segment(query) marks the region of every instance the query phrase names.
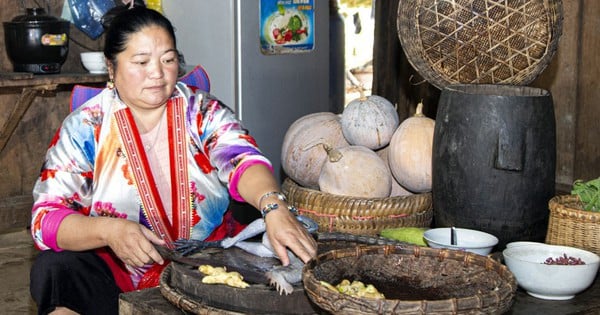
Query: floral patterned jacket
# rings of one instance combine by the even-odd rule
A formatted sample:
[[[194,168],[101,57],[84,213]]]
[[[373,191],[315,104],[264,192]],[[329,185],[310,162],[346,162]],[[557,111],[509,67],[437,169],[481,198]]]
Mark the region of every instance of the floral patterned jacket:
[[[108,216],[122,218],[138,222],[151,229],[147,210],[141,200],[137,182],[132,174],[132,166],[127,156],[135,153],[135,149],[127,148],[122,131],[117,125],[116,113],[127,109],[115,90],[105,89],[69,115],[55,135],[47,151],[41,173],[33,189],[34,203],[32,211],[31,232],[37,247],[43,250],[61,251],[56,242],[57,229],[64,217],[76,213],[89,216]],[[224,214],[228,207],[230,197],[243,201],[237,190],[238,179],[248,166],[260,163],[272,168],[271,163],[260,152],[255,142],[229,108],[209,94],[179,82],[167,106],[172,106],[175,101],[179,102],[185,124],[184,143],[187,165],[181,169],[187,170],[189,199],[191,212],[189,225],[191,229],[189,237],[204,240],[222,222]]]

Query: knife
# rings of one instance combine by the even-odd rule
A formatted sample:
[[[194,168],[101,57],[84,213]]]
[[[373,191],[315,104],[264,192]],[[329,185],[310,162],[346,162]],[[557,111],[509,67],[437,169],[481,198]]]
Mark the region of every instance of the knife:
[[[159,253],[164,259],[198,268],[201,265],[209,265],[217,267],[224,267],[228,271],[234,271],[240,273],[245,281],[251,284],[262,284],[269,285],[269,280],[266,275],[268,265],[261,267],[248,261],[248,259],[259,262],[263,258],[248,254],[235,248],[227,249],[220,249],[221,253],[216,258],[209,254],[198,254],[191,256],[184,256],[179,253],[164,246],[155,244],[154,246]],[[249,255],[253,257],[247,257]]]

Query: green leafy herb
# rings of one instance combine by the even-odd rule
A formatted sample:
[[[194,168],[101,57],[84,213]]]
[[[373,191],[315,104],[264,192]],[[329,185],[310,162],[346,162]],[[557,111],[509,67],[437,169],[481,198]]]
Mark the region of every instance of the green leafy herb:
[[[303,24],[302,21],[298,15],[295,15],[290,18],[290,19],[287,26],[292,32],[296,32],[296,31],[301,29]]]
[[[572,194],[578,196],[582,202],[584,206],[584,210],[596,212],[600,212],[600,178],[599,178],[585,182],[581,180],[577,180],[573,183]]]

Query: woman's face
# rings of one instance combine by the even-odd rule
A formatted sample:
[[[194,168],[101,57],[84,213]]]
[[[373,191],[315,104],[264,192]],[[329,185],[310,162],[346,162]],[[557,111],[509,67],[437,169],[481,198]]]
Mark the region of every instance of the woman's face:
[[[122,101],[129,106],[138,109],[152,109],[164,105],[173,92],[178,76],[178,55],[172,39],[167,31],[157,26],[148,26],[131,35],[125,50],[117,55],[116,67],[111,66],[114,84]]]

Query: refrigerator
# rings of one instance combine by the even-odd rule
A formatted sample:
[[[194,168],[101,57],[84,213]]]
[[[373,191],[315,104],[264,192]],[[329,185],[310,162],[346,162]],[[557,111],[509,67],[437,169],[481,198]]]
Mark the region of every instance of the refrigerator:
[[[163,12],[172,22],[175,28],[178,48],[183,55],[187,66],[203,65],[210,78],[211,93],[231,108],[256,140],[261,150],[272,162],[277,178],[280,182],[286,177],[281,168],[281,147],[286,131],[295,120],[310,113],[329,111],[329,6],[327,0],[173,0],[163,2]]]

